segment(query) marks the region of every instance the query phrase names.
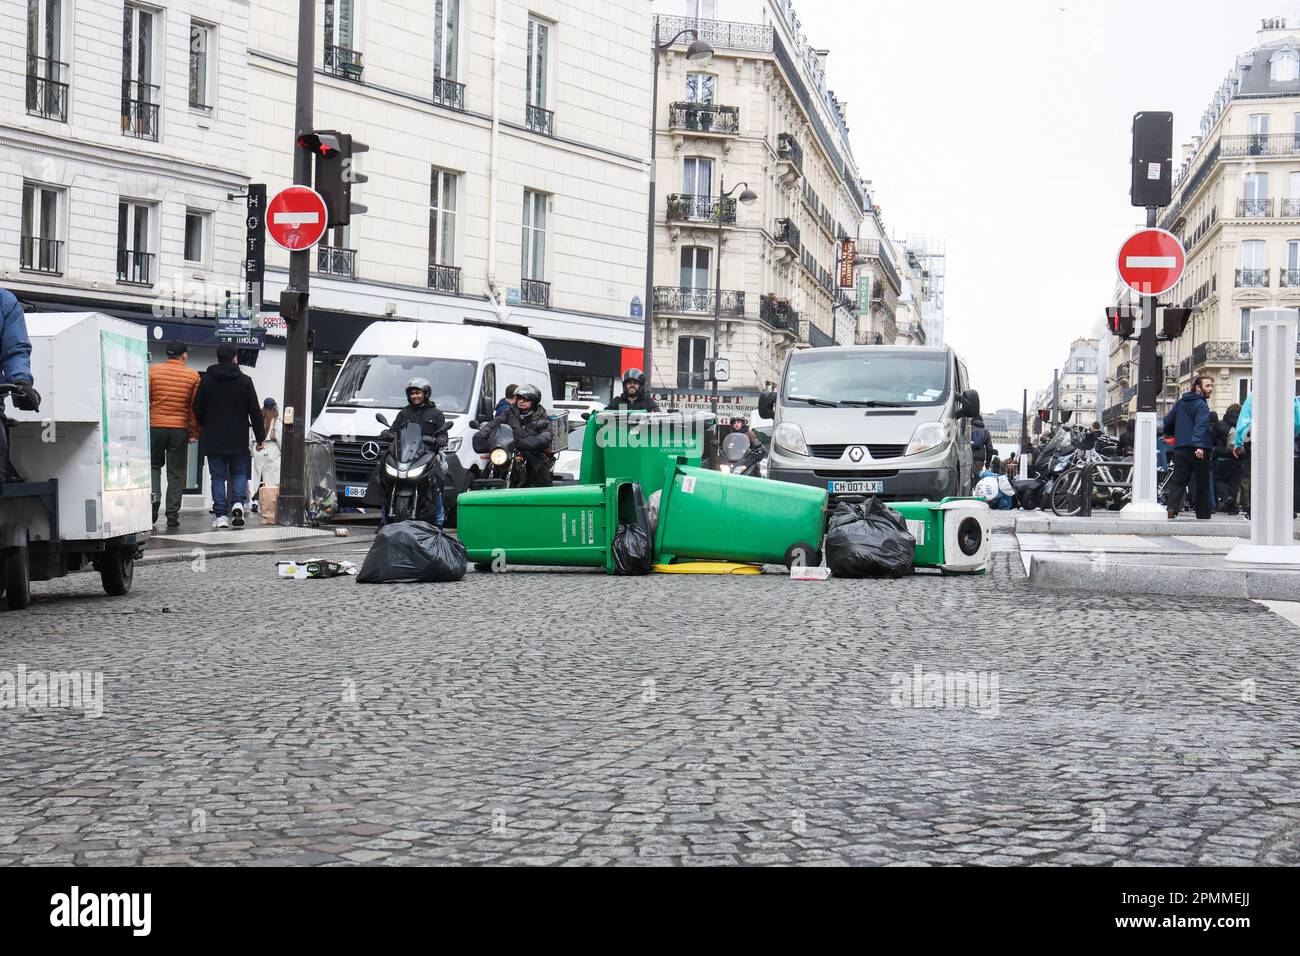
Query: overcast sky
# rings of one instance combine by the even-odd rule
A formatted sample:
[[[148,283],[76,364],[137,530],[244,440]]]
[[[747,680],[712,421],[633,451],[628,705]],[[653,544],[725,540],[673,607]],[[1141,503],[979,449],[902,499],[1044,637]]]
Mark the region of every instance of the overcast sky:
[[[1046,388],[1075,336],[1094,334],[1115,286],[1115,255],[1123,238],[1145,223],[1143,211],[1128,205],[1131,114],[1141,110],[1169,110],[1175,113],[1175,163],[1237,54],[1253,48],[1261,18],[1300,13],[1290,0],[1009,0],[981,5],[964,0],[878,0],[854,5],[840,0],[795,0],[804,31],[815,46],[829,47],[828,83],[846,105],[854,153],[863,176],[871,180],[890,235],[926,234],[947,239],[946,338],[966,359],[984,408],[1021,407],[1021,388]]]

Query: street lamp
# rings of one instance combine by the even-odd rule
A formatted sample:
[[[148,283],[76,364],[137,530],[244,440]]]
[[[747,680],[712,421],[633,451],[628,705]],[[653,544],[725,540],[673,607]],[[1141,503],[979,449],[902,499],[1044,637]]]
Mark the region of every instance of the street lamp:
[[[711,412],[716,418],[718,399],[717,361],[720,345],[721,311],[721,269],[724,209],[726,202],[737,189],[743,188],[738,198],[739,202],[747,206],[752,204],[759,198],[746,181],[736,185],[729,190],[725,190],[725,181],[720,173],[719,191],[719,199],[717,207],[717,261],[715,265],[715,293],[712,359],[710,366],[711,388]]]
[[[645,297],[643,310],[644,318],[643,363],[647,389],[652,386],[653,314],[653,273],[655,246],[656,172],[657,134],[657,101],[659,65],[661,54],[684,36],[690,33],[692,40],[687,49],[686,59],[693,64],[705,65],[713,56],[713,48],[705,41],[699,38],[698,32],[693,28],[683,29],[667,42],[659,43],[659,18],[656,14],[653,50],[653,69],[650,137],[650,172],[648,201]]]

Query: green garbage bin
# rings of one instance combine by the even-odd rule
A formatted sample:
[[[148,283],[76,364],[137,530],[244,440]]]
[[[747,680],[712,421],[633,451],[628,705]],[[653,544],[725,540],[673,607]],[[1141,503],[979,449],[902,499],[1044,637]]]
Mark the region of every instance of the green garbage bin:
[[[823,489],[669,463],[664,469],[663,492],[659,505],[655,544],[658,562],[665,565],[676,559],[698,559],[777,564],[820,564],[820,547],[826,529],[828,493]]]
[[[557,487],[468,491],[459,497],[459,522],[457,533],[472,563],[490,564],[499,556],[508,564],[604,568],[614,574],[612,543],[620,522],[647,524],[643,506],[638,510],[635,483],[613,478],[601,484],[575,485]]]
[[[902,515],[916,541],[914,563],[917,567],[938,568],[947,573],[983,573],[987,568],[990,557],[988,518],[989,510],[982,498],[949,498],[938,502],[890,502],[889,507]]]
[[[589,418],[582,450],[579,479],[580,484],[598,484],[612,478],[627,479],[637,482],[647,499],[663,487],[666,462],[671,461],[697,467],[704,465],[714,418],[705,414],[622,412],[599,412]]]

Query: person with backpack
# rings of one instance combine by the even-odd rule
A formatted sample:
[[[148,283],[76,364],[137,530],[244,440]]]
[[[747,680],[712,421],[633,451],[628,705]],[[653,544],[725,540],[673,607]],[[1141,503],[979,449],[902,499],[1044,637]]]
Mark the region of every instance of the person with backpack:
[[[984,471],[988,463],[996,454],[989,431],[986,427],[981,417],[975,417],[972,423],[971,432],[971,441],[973,461],[973,471],[977,474]]]

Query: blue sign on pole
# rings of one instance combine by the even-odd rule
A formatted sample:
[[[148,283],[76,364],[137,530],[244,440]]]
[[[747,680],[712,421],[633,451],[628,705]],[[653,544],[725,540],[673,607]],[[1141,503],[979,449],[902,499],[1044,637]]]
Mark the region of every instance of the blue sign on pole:
[[[250,336],[251,328],[251,313],[240,299],[233,297],[229,297],[224,306],[216,315],[216,334],[219,339],[243,339]]]
[[[631,317],[636,318],[641,318],[644,314],[642,302],[639,296],[634,296],[631,301],[630,312]]]

